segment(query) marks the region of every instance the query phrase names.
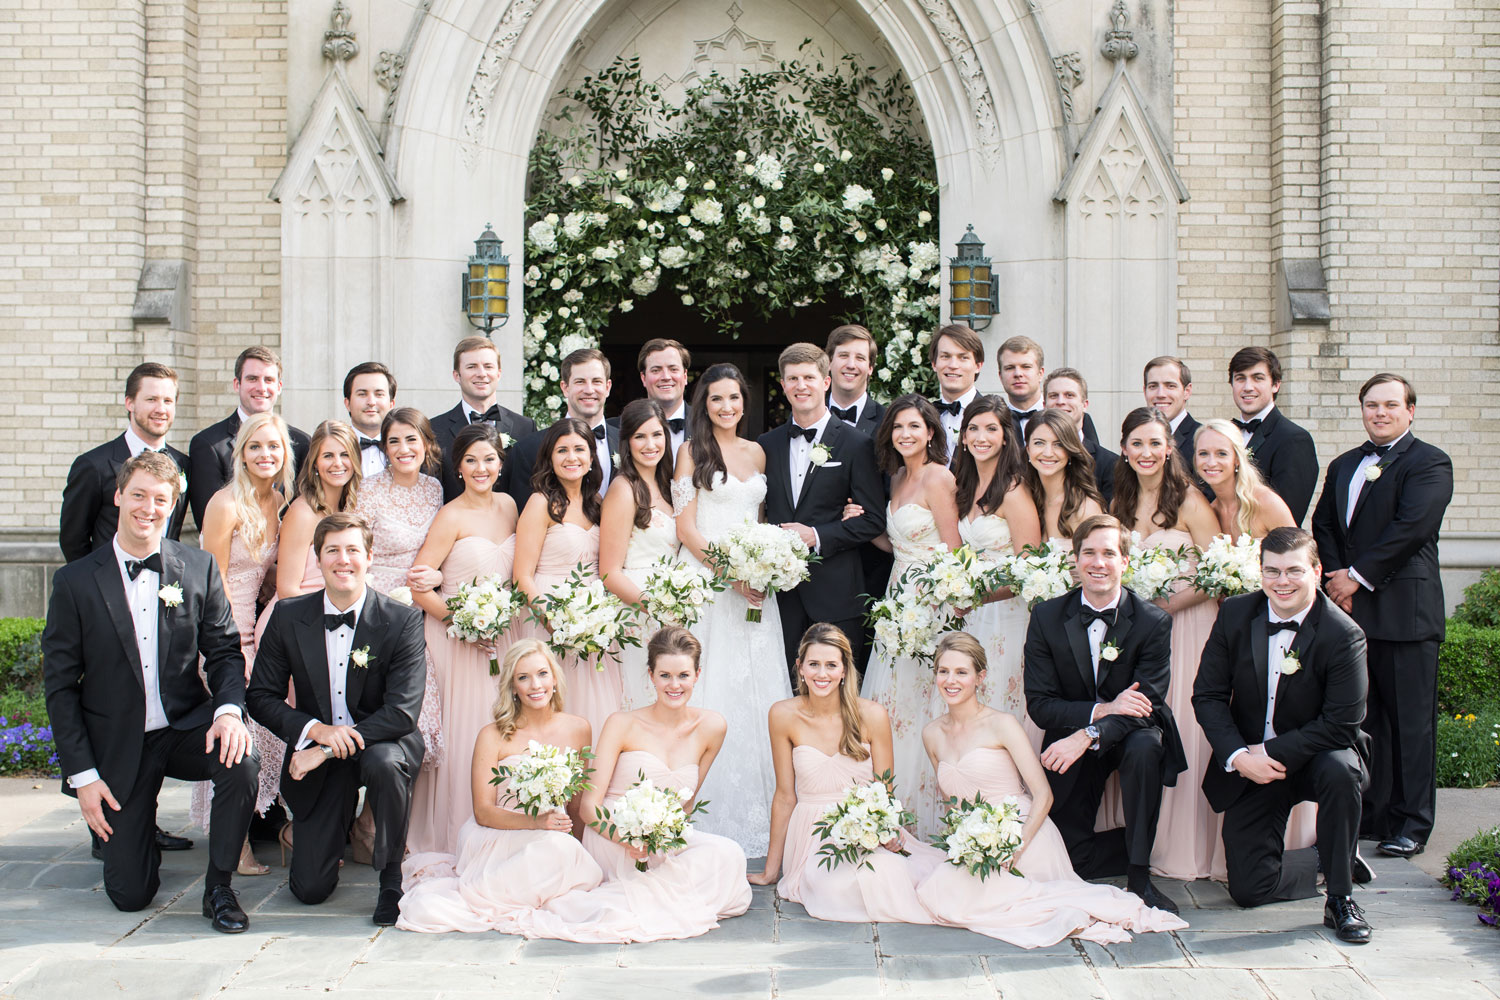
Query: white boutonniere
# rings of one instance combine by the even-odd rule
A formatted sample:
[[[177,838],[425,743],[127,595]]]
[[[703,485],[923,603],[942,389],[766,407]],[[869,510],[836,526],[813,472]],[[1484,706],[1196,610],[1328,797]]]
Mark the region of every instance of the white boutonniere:
[[[1366,467],[1364,471],[1364,476],[1367,482],[1373,482],[1379,479],[1383,473],[1384,465],[1380,463],[1376,463]]]
[[[501,432],[499,435],[499,439],[503,449],[508,450],[514,445],[515,439],[507,433]]]
[[[365,647],[351,651],[349,658],[351,663],[355,666],[363,669],[368,667],[369,663],[373,658],[370,654],[370,649],[367,644]]]
[[[1118,642],[1114,640],[1110,640],[1102,645],[1100,649],[1100,658],[1105,661],[1112,662],[1116,660],[1120,654],[1120,648]]]
[[[398,586],[389,591],[388,596],[392,599],[403,605],[408,606],[412,606],[412,593],[410,588],[405,586]]]
[[[1289,651],[1282,656],[1279,669],[1282,676],[1289,676],[1298,672],[1301,668],[1300,660],[1296,652]]]
[[[163,604],[168,608],[175,608],[183,604],[183,593],[179,584],[167,584],[159,588],[158,595]]]
[[[618,451],[611,453],[612,468],[618,469],[620,466],[620,457]]]
[[[185,472],[179,472],[179,494],[185,493],[188,485],[188,480]]]
[[[812,466],[817,467],[821,467],[828,463],[832,456],[831,450],[824,444],[820,442],[811,447],[810,460]]]

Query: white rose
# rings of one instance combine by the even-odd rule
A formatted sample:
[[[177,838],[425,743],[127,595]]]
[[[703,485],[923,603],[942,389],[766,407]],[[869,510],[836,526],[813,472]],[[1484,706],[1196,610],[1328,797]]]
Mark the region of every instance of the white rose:
[[[889,182],[894,176],[894,170],[888,167],[886,168],[882,168],[881,173],[882,179]]]
[[[813,172],[818,175],[822,175],[826,169],[822,163],[818,162],[813,165]]]
[[[1364,472],[1364,476],[1367,482],[1373,482],[1379,479],[1384,472],[1379,464],[1373,464],[1365,468]]]
[[[409,587],[403,586],[399,586],[391,589],[388,596],[399,603],[408,606],[412,605],[412,593]]]

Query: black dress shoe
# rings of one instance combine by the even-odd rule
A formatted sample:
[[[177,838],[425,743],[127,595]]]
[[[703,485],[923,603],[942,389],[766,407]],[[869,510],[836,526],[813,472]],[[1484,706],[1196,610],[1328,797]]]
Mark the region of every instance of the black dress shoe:
[[[374,924],[378,926],[395,926],[399,915],[399,904],[402,898],[402,891],[398,888],[381,888],[379,892],[377,904],[374,910],[372,919]]]
[[[1152,882],[1147,882],[1144,886],[1138,889],[1129,890],[1138,896],[1147,906],[1175,914],[1179,913],[1179,907],[1172,899],[1163,893]]]
[[[194,842],[188,838],[174,835],[166,832],[158,826],[155,831],[155,842],[158,849],[162,851],[185,851],[193,848]]]
[[[230,885],[218,885],[206,890],[203,900],[203,915],[211,920],[211,924],[216,931],[233,934],[244,932],[248,927],[248,917],[240,906],[234,891]]]
[[[1410,858],[1422,853],[1425,849],[1425,845],[1404,836],[1396,836],[1380,841],[1376,848],[1380,853],[1389,856],[1405,858]]]
[[[1364,885],[1374,881],[1377,876],[1356,849],[1352,862],[1352,879],[1355,884]]]
[[[1337,937],[1344,942],[1358,944],[1368,943],[1372,937],[1372,930],[1361,908],[1354,900],[1352,896],[1329,896],[1325,904],[1324,925],[1329,928],[1335,929]]]

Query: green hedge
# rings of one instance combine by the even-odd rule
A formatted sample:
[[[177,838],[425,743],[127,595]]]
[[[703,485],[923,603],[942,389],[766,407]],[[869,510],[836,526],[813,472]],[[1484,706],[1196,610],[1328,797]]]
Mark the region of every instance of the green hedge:
[[[1436,777],[1438,787],[1478,788],[1500,779],[1500,711],[1491,710],[1480,713],[1444,714],[1438,717],[1436,736]]]
[[[1500,569],[1493,568],[1485,571],[1479,580],[1465,588],[1463,602],[1456,607],[1451,621],[1488,628],[1500,628]]]
[[[13,691],[39,696],[43,689],[40,637],[45,620],[36,618],[0,618],[0,691]]]
[[[1439,650],[1438,701],[1440,711],[1449,715],[1462,714],[1500,707],[1500,628],[1478,626],[1460,621],[1456,616],[1448,621],[1446,639]]]

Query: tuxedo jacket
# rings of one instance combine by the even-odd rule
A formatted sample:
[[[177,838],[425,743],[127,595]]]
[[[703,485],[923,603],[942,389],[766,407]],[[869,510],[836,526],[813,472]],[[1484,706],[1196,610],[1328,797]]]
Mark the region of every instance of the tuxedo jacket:
[[[442,452],[442,467],[441,478],[445,502],[451,501],[463,492],[463,487],[455,472],[452,461],[452,445],[457,433],[469,424],[464,404],[460,403],[450,410],[432,418],[431,425]],[[536,429],[534,420],[499,405],[499,419],[496,429],[516,442],[535,433]],[[511,463],[511,456],[506,454],[503,461],[501,477],[497,478],[494,488],[496,492],[504,490],[504,476]]]
[[[810,579],[792,591],[813,621],[841,621],[863,615],[865,585],[859,547],[885,531],[885,501],[882,476],[876,461],[872,439],[831,414],[820,442],[830,450],[830,459],[822,467],[811,466],[804,479],[800,496],[793,497],[790,469],[790,422],[762,434],[758,441],[766,455],[767,494],[765,504],[767,522],[774,524],[800,522],[817,531],[821,559],[810,567]],[[849,498],[865,509],[860,517],[842,520],[843,509]]]
[[[1090,455],[1094,463],[1095,481],[1105,501],[1104,508],[1108,510],[1113,498],[1115,470],[1120,455],[1104,447],[1095,440],[1084,439],[1083,446]]]
[[[1103,716],[1093,721],[1100,734],[1100,752],[1107,752],[1135,730],[1155,726],[1161,730],[1164,750],[1162,780],[1167,787],[1175,784],[1177,777],[1188,765],[1167,696],[1171,679],[1171,615],[1122,587],[1116,623],[1106,631],[1101,644],[1116,643],[1120,653],[1113,662],[1101,659],[1101,672],[1096,685],[1086,628],[1080,615],[1082,600],[1080,588],[1040,604],[1031,612],[1024,653],[1027,710],[1035,724],[1044,730],[1044,746],[1087,727],[1095,704],[1111,700],[1135,682],[1154,705],[1150,717]]]
[[[1253,460],[1270,487],[1285,501],[1296,524],[1301,525],[1306,517],[1317,482],[1318,467],[1315,444],[1310,434],[1283,414],[1279,407],[1273,407],[1253,434],[1247,445]]]
[[[188,497],[195,521],[201,531],[205,509],[214,493],[228,484],[234,472],[233,447],[241,422],[237,409],[224,419],[199,432],[190,440]],[[292,445],[295,471],[300,469],[310,447],[310,437],[298,428],[289,426],[288,430]],[[357,462],[360,456],[356,455],[352,458]]]
[[[501,488],[510,494],[516,503],[518,511],[522,511],[533,492],[532,477],[536,471],[538,456],[545,428],[517,441],[503,466],[500,481]],[[605,421],[606,438],[603,445],[612,456],[619,453],[619,426]],[[616,464],[612,461],[610,467],[610,477],[602,484],[601,493],[607,488],[617,470]],[[596,449],[602,445],[595,438]]]
[[[1302,668],[1290,675],[1283,673],[1278,681],[1272,725],[1277,736],[1263,740],[1269,671],[1268,598],[1258,591],[1225,601],[1202,652],[1192,698],[1195,715],[1211,746],[1212,755],[1201,786],[1211,806],[1220,813],[1233,805],[1251,783],[1238,773],[1225,770],[1225,763],[1236,750],[1264,742],[1267,754],[1295,772],[1320,752],[1353,748],[1368,762],[1369,736],[1361,731],[1367,693],[1366,640],[1358,624],[1320,592],[1288,650],[1297,654]]]
[[[131,456],[123,433],[118,437],[78,456],[70,468],[64,489],[59,520],[59,544],[66,562],[75,561],[100,548],[110,548],[118,523],[118,510],[114,498],[118,470]],[[169,539],[178,540],[188,507],[188,495],[184,489],[169,520],[165,535]],[[185,476],[189,466],[188,456],[170,446],[164,448]]]
[[[1452,462],[1446,453],[1408,433],[1380,460],[1381,476],[1363,486],[1351,518],[1347,509],[1350,480],[1363,456],[1358,448],[1343,453],[1330,464],[1312,524],[1324,573],[1351,568],[1376,589],[1358,588],[1353,599],[1353,617],[1370,639],[1389,641],[1442,640],[1445,635],[1444,599],[1440,576],[1437,541],[1442,520],[1453,493]]]
[[[57,570],[41,643],[47,708],[64,776],[96,768],[121,803],[132,791],[144,744],[145,682],[134,624],[112,543]],[[209,553],[165,538],[161,544],[161,586],[176,585],[182,589],[182,604],[171,608],[159,601],[157,654],[160,695],[171,728],[185,731],[209,724],[218,705],[244,706],[246,664],[217,565]]]
[[[351,719],[366,743],[401,741],[418,753],[423,745],[416,725],[422,707],[426,675],[426,647],[421,609],[402,605],[369,587],[354,633],[351,650],[369,649],[368,665],[361,668],[350,662],[346,676],[346,701]],[[254,672],[245,698],[251,717],[288,744],[284,772],[306,724],[313,720],[331,724],[332,710],[324,624],[324,590],[319,590],[276,603],[257,650]],[[327,770],[319,767],[298,782],[284,776],[281,790],[295,813],[316,798]],[[296,708],[286,703],[289,682],[295,694]]]
[[[872,397],[867,396],[866,403],[859,413],[859,417],[856,423],[852,425],[858,431],[873,440],[883,418],[886,407]],[[830,395],[826,401],[828,406],[832,407],[833,403]]]

